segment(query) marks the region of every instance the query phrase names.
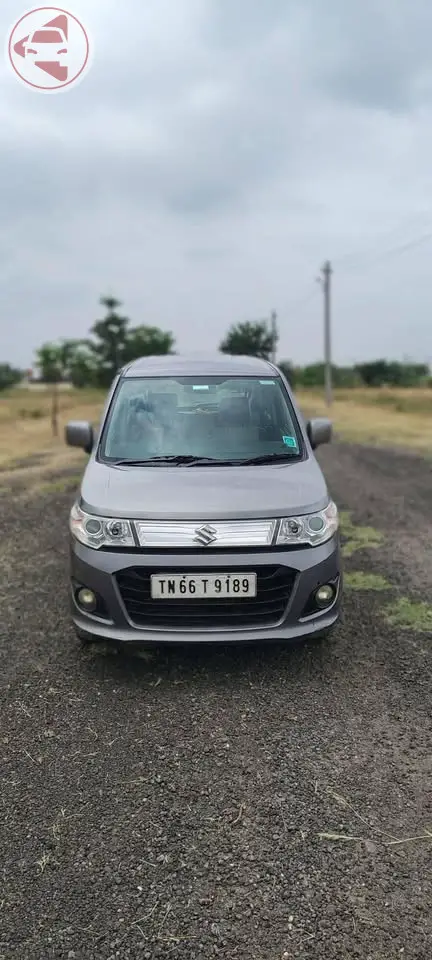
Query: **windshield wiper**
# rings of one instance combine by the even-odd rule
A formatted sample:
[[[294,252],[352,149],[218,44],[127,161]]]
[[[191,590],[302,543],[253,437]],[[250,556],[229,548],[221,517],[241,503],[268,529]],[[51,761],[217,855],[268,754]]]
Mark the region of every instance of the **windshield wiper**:
[[[171,456],[157,456],[146,459],[134,460],[125,459],[114,462],[113,466],[147,466],[169,464],[174,465],[190,465],[213,464],[221,462],[212,458],[201,458],[191,455],[175,455]]]
[[[156,466],[161,465],[184,466],[238,466],[289,462],[298,458],[299,454],[279,453],[265,454],[250,458],[229,459],[225,460],[221,459],[206,457],[198,457],[191,455],[158,456],[150,458],[132,460],[124,459],[113,462],[112,466]]]
[[[233,464],[242,465],[267,464],[279,462],[288,462],[298,458],[299,453],[292,454],[284,453],[274,453],[272,454],[265,454],[250,458],[232,461]]]

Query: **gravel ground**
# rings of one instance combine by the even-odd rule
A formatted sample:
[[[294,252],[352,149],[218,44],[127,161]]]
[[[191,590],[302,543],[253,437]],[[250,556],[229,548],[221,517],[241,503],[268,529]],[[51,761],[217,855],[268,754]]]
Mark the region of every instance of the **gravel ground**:
[[[71,494],[61,493],[23,503],[8,492],[0,499],[1,697],[0,960],[103,960],[147,958],[253,960],[427,960],[432,954],[432,857],[431,724],[431,637],[390,628],[383,617],[381,594],[347,593],[343,623],[329,644],[292,649],[172,651],[146,660],[81,651],[69,629],[66,594],[67,560],[66,520]],[[348,562],[349,568],[380,572],[412,597],[431,596],[431,468],[425,461],[378,450],[337,444],[319,454],[338,506],[353,511],[354,522],[376,526],[387,538],[379,550],[363,550]]]

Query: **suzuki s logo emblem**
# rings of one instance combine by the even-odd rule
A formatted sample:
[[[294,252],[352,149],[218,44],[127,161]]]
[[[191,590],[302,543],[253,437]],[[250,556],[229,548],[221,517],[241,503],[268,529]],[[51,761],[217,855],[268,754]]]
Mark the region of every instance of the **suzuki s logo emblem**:
[[[210,525],[205,525],[194,530],[196,535],[194,538],[194,542],[206,547],[217,540],[217,532],[215,528]]]

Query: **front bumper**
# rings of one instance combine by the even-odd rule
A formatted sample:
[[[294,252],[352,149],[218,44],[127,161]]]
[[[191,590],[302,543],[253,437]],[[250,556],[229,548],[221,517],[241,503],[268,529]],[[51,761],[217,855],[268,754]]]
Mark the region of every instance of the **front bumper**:
[[[167,553],[154,551],[150,553],[109,551],[98,551],[84,546],[71,537],[71,605],[73,622],[78,633],[118,643],[150,645],[196,643],[261,643],[278,641],[287,642],[328,631],[338,620],[341,602],[342,582],[339,535],[320,546],[302,549],[272,549],[260,551],[234,550]],[[216,622],[205,627],[177,626],[136,625],[129,615],[115,575],[130,568],[138,568],[144,574],[163,569],[199,574],[223,569],[239,572],[245,569],[255,569],[259,577],[260,569],[278,567],[292,579],[286,603],[274,623],[262,625],[257,616],[257,625],[242,626],[240,617],[236,627],[220,627]],[[307,613],[311,596],[318,587],[329,582],[336,583],[336,596],[331,606],[323,611]],[[101,608],[97,616],[80,610],[75,598],[76,585],[88,587],[100,598]]]

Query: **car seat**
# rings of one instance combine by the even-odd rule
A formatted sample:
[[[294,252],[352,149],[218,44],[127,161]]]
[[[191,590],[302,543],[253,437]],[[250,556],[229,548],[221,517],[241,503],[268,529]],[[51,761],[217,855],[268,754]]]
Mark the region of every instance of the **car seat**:
[[[222,399],[219,408],[220,424],[227,427],[251,426],[251,418],[248,398],[243,396],[237,396]]]

